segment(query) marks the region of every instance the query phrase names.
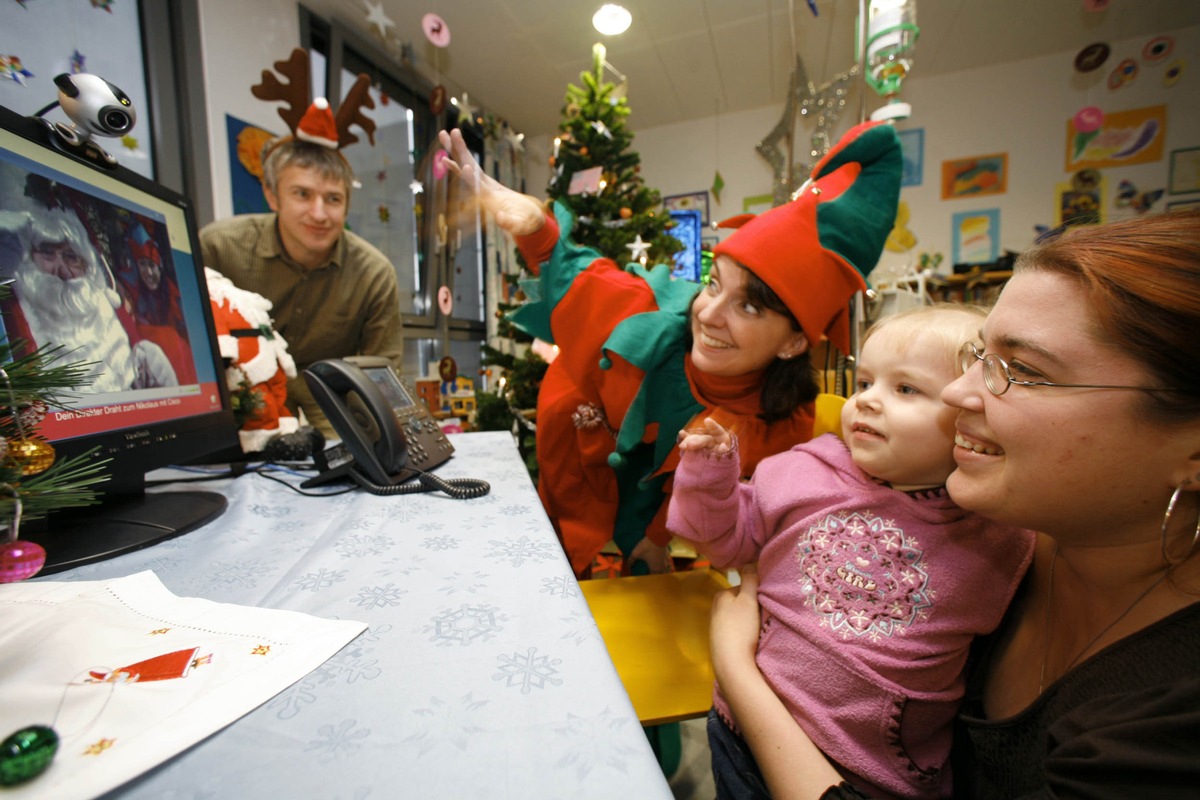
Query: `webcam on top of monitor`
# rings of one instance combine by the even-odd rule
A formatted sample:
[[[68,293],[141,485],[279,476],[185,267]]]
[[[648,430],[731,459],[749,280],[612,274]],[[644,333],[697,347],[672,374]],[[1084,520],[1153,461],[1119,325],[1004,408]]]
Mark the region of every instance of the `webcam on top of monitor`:
[[[136,123],[136,112],[130,99],[122,90],[110,82],[96,75],[87,73],[64,73],[53,78],[58,90],[58,100],[35,114],[39,119],[57,104],[71,120],[71,125],[40,120],[56,134],[56,141],[73,152],[91,157],[95,162],[105,166],[115,167],[118,160],[93,141],[93,136],[121,137],[129,133]]]

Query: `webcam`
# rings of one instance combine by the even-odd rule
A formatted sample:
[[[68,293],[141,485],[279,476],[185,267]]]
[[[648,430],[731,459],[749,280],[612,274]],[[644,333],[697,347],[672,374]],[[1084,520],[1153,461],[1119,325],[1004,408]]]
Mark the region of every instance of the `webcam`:
[[[97,75],[85,73],[62,73],[53,79],[58,89],[58,100],[34,115],[46,125],[70,151],[89,157],[108,167],[115,167],[118,160],[92,141],[93,136],[121,137],[130,132],[136,123],[136,112],[130,99],[121,89]],[[60,106],[73,124],[52,123],[42,118],[42,114],[56,106]]]

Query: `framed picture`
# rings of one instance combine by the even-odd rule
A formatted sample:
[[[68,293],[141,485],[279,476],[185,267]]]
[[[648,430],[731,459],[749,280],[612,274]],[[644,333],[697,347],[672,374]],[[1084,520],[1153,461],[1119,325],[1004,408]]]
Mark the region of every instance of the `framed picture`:
[[[1078,188],[1072,183],[1059,184],[1056,188],[1055,206],[1056,210],[1056,223],[1060,226],[1068,226],[1084,224],[1101,224],[1104,220],[1104,208],[1103,201],[1106,183],[1102,177],[1096,185],[1082,189]]]
[[[1085,132],[1077,131],[1074,118],[1067,120],[1067,141],[1065,171],[1072,172],[1086,168],[1099,169],[1160,161],[1163,156],[1166,122],[1166,105],[1106,113],[1099,127]]]
[[[702,228],[700,211],[696,209],[677,209],[668,211],[675,224],[667,231],[683,243],[684,249],[674,255],[675,267],[672,271],[672,276],[696,282],[700,281],[701,265],[701,236]]]
[[[1187,199],[1168,202],[1167,206],[1167,210],[1172,210],[1185,208],[1200,207],[1200,197]]]
[[[664,208],[669,212],[679,210],[695,210],[701,213],[701,225],[707,225],[709,218],[708,192],[705,190],[691,193],[667,196],[663,198]]]
[[[901,187],[922,185],[923,175],[924,128],[898,131],[902,155],[903,170],[902,174]]]
[[[1170,169],[1168,187],[1168,193],[1173,195],[1200,191],[1200,147],[1180,149],[1172,152],[1170,158]]]
[[[988,263],[995,262],[999,254],[1000,228],[1000,209],[990,209],[957,213],[952,216],[952,252],[953,264],[965,264]]]
[[[1007,188],[1007,153],[999,153],[942,162],[942,185],[941,200],[1004,194]]]
[[[752,213],[756,215],[763,213],[773,207],[774,198],[772,194],[763,194],[765,195],[750,196],[743,198],[743,213]]]

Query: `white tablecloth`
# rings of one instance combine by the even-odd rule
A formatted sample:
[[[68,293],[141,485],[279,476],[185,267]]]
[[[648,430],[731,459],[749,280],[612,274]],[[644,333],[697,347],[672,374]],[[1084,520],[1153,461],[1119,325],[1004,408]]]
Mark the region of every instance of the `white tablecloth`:
[[[254,474],[193,488],[220,490],[231,502],[224,515],[201,529],[142,551],[52,576],[52,580],[113,578],[151,569],[174,594],[365,621],[369,629],[319,668],[238,722],[119,791],[121,798],[669,798],[671,794],[509,434],[475,433],[451,436],[457,454],[437,471],[440,476],[485,478],[493,489],[487,497],[462,501],[437,493],[381,498],[360,492],[310,499]]]

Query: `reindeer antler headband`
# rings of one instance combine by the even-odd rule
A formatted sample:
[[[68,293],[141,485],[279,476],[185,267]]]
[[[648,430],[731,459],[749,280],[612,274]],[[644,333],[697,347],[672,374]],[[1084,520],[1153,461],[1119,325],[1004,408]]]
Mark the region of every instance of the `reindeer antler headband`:
[[[376,123],[362,112],[363,108],[373,109],[375,105],[369,94],[370,78],[365,74],[360,74],[339,107],[335,118],[325,98],[316,98],[310,102],[309,55],[304,48],[295,48],[287,60],[274,62],[273,67],[287,82],[282,82],[268,70],[263,70],[261,82],[251,88],[252,95],[266,101],[283,100],[287,105],[277,111],[295,138],[316,143],[337,150],[359,141],[359,137],[350,131],[350,126],[356,124],[366,133],[373,147]]]

